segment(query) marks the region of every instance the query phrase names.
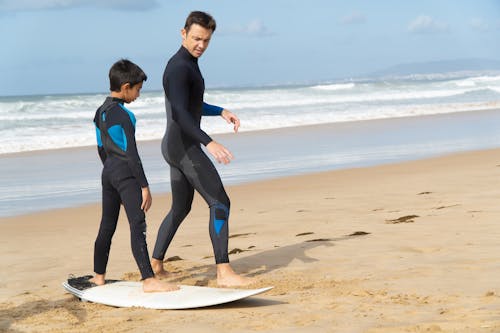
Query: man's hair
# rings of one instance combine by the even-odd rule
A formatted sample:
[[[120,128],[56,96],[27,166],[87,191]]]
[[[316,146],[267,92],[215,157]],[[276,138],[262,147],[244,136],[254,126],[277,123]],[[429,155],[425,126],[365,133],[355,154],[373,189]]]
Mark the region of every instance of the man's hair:
[[[212,31],[212,34],[216,29],[216,22],[214,18],[209,14],[201,11],[192,11],[187,18],[185,24],[184,29],[188,32],[190,28],[193,24],[197,24],[203,27],[204,28]]]
[[[139,66],[132,62],[126,59],[121,59],[112,65],[109,71],[110,90],[112,91],[119,92],[123,84],[129,83],[131,87],[137,84],[147,80],[147,76],[143,70]]]

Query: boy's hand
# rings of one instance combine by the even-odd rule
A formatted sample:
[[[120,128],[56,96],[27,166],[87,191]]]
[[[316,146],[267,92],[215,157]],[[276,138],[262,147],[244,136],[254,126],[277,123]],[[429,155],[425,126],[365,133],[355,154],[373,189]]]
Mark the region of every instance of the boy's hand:
[[[149,187],[145,187],[143,188],[142,189],[142,200],[141,209],[145,212],[147,212],[150,208],[152,204],[152,197],[150,192]]]

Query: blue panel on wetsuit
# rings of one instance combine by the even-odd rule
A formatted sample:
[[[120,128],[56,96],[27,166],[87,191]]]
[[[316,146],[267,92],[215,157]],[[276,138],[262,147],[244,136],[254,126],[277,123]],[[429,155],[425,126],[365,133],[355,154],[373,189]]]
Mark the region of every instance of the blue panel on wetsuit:
[[[101,147],[103,146],[101,137],[101,133],[98,127],[96,126],[95,125],[96,133],[96,137],[98,146]]]
[[[127,140],[124,129],[119,125],[115,125],[111,127],[108,130],[109,135],[113,141],[118,147],[124,151],[127,151]]]
[[[135,129],[136,123],[136,119],[134,114],[122,104],[119,104],[120,107],[125,111],[126,111],[129,116],[132,123]]]
[[[228,209],[222,204],[218,204],[215,206],[214,217],[214,227],[217,235],[219,235],[228,217]]]
[[[217,235],[219,235],[221,230],[222,230],[223,225],[224,227],[225,220],[220,220],[216,219],[215,221],[214,219],[214,224],[215,230]]]

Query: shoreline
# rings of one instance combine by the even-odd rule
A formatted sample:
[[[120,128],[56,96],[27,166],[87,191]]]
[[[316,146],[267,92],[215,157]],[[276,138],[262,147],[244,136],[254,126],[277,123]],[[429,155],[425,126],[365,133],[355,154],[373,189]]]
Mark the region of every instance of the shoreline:
[[[492,333],[500,330],[500,291],[497,278],[500,274],[498,209],[500,166],[500,148],[496,148],[382,165],[329,171],[226,186],[232,203],[231,211],[229,249],[235,251],[229,257],[236,271],[257,278],[257,287],[273,285],[274,289],[257,297],[225,306],[185,311],[160,311],[135,308],[116,308],[81,302],[63,291],[60,284],[69,274],[82,275],[91,273],[93,242],[97,232],[100,213],[99,203],[7,218],[1,223],[3,236],[0,281],[0,328],[21,331],[54,332],[104,331],[111,332],[133,331],[147,326],[152,329],[164,327],[180,332],[234,331],[313,332],[360,332],[381,333],[442,331],[447,332],[483,331]],[[214,286],[215,270],[207,228],[208,210],[202,199],[196,194],[191,213],[179,230],[165,257],[179,256],[182,260],[167,262],[167,268],[176,273],[169,281],[182,284]],[[121,214],[111,251],[108,269],[110,277],[137,281],[139,277],[131,252],[128,224],[125,215]],[[147,216],[149,249],[153,246],[157,228],[169,208],[170,194],[156,194]]]
[[[272,129],[264,129],[244,131],[240,131],[237,135],[257,136],[260,134],[268,134],[276,132],[281,133],[291,132],[299,130],[312,131],[316,129],[331,128],[335,129],[336,127],[343,128],[350,128],[367,123],[371,123],[375,124],[388,122],[389,123],[405,122],[412,119],[442,119],[456,116],[461,117],[468,118],[472,116],[483,116],[494,115],[500,113],[500,109],[496,108],[494,109],[482,109],[466,111],[461,111],[433,114],[384,118],[380,118],[360,120],[352,120],[321,124],[301,125],[274,128]],[[60,153],[77,150],[95,150],[95,145],[74,146],[70,147],[51,148],[28,151],[13,152],[0,154],[0,157],[24,157],[34,155],[56,153]],[[160,145],[162,139],[150,139],[137,141],[138,146]],[[221,133],[209,134],[210,136],[218,138],[227,138],[235,134],[234,133]]]
[[[496,148],[500,140],[500,110],[448,114],[317,125],[212,136],[232,151],[236,158],[228,165],[216,165],[225,185],[238,184],[286,176],[385,164],[450,154],[456,152]],[[102,167],[94,147],[83,147],[15,154],[3,157],[0,172],[0,218],[55,208],[67,207],[100,201],[100,175]],[[160,140],[137,143],[152,193],[167,193],[170,189],[168,166],[160,154]]]
[[[443,155],[431,156],[418,159],[414,159],[383,163],[373,165],[352,167],[295,174],[279,176],[268,178],[229,184],[224,184],[224,188],[237,188],[247,186],[257,186],[268,183],[279,182],[287,183],[287,180],[291,180],[312,177],[314,178],[333,173],[351,172],[380,168],[397,168],[402,167],[406,164],[419,164],[444,159],[480,154],[489,154],[491,153],[500,155],[500,145],[496,148],[482,149],[466,151],[444,153]],[[25,218],[30,219],[40,215],[52,215],[60,213],[65,213],[72,210],[85,210],[90,209],[100,211],[101,201],[97,201],[66,207],[61,207],[10,216],[0,217],[0,224],[6,222]],[[152,193],[153,197],[163,201],[171,196],[170,190],[162,192],[156,192]],[[200,196],[196,191],[195,196]],[[500,159],[499,164],[500,167]]]

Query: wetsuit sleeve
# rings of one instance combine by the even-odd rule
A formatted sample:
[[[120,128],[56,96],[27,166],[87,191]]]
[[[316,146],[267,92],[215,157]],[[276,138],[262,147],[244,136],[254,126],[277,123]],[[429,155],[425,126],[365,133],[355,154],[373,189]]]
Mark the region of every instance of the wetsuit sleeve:
[[[123,129],[127,144],[125,152],[127,157],[127,162],[134,176],[138,181],[142,188],[148,187],[148,183],[137,148],[135,137],[135,128],[130,118],[126,117],[122,123]]]
[[[203,102],[203,111],[202,115],[205,116],[220,116],[223,110],[223,108],[219,106],[213,105]]]
[[[164,87],[165,93],[169,100],[172,110],[172,119],[177,122],[183,132],[196,141],[201,143],[206,146],[213,140],[199,127],[190,113],[188,108],[189,106],[189,97],[188,88],[191,83],[189,77],[189,69],[182,66],[178,66],[174,70],[171,77],[176,79],[169,79],[168,82],[164,82]]]

